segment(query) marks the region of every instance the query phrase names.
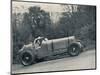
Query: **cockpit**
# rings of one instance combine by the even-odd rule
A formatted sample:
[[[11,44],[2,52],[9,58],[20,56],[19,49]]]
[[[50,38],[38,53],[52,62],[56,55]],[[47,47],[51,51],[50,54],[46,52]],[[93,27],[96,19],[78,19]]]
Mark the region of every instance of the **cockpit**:
[[[41,48],[42,43],[47,41],[48,39],[43,37],[39,37],[35,39],[34,42],[35,49],[37,49]]]

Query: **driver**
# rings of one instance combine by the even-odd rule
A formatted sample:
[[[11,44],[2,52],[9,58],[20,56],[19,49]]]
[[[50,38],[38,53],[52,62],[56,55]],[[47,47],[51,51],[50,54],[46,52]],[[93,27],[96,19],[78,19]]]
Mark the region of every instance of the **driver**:
[[[43,37],[39,37],[34,40],[34,44],[36,49],[40,48],[43,40],[45,41],[48,40]]]

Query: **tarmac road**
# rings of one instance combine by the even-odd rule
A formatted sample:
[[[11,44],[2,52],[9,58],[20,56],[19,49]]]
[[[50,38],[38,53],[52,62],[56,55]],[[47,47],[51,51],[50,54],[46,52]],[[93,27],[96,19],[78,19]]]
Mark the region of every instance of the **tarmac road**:
[[[73,70],[78,69],[76,70],[81,69],[95,69],[95,65],[96,67],[95,62],[95,49],[93,49],[91,50],[85,51],[80,54],[80,55],[73,57],[68,57],[68,55],[65,59],[65,57],[61,59],[57,59],[53,60],[45,61],[34,64],[30,66],[26,66],[20,65],[16,64],[18,65],[12,65],[12,73],[25,73],[34,72],[38,72],[53,71],[68,70]]]

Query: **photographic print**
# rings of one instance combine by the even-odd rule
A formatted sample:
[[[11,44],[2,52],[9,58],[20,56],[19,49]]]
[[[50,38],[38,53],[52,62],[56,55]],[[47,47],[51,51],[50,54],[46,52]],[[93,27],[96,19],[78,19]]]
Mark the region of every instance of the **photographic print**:
[[[80,70],[91,70],[96,69],[96,6],[88,5],[68,4],[53,3],[29,1],[12,1],[11,12],[11,48],[12,46],[11,53],[11,73],[14,74],[36,73],[49,72],[69,71]]]

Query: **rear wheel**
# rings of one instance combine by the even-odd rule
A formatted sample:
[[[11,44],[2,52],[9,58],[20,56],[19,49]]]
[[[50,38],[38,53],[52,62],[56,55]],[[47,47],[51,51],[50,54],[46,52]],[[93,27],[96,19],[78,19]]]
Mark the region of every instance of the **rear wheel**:
[[[35,57],[32,51],[31,50],[27,50],[22,52],[21,51],[20,58],[20,62],[25,66],[31,65],[31,64],[35,62]]]
[[[71,56],[76,56],[80,54],[81,50],[80,46],[76,44],[73,44],[69,46],[68,50],[68,54]]]

